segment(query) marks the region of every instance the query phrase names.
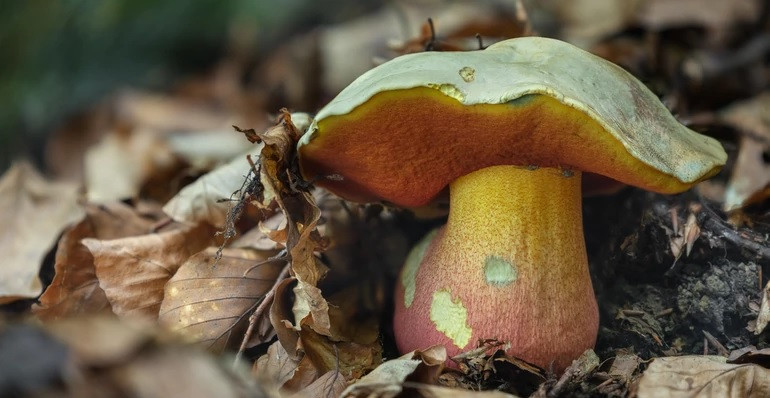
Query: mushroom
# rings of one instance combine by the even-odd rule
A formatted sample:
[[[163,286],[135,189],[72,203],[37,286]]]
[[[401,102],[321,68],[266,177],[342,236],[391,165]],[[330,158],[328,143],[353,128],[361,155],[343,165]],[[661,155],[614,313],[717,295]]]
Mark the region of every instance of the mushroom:
[[[587,264],[581,213],[581,174],[594,174],[660,193],[678,193],[717,173],[727,158],[719,142],[680,125],[650,90],[622,68],[566,43],[548,38],[526,37],[500,42],[480,51],[412,54],[394,59],[363,74],[320,111],[298,145],[303,176],[353,202],[384,201],[408,208],[427,204],[448,185],[451,199],[447,224],[429,234],[410,252],[397,283],[394,330],[398,347],[402,352],[444,343],[450,356],[475,347],[479,339],[495,339],[509,343],[508,354],[560,372],[585,350],[594,346],[598,327],[598,312]]]

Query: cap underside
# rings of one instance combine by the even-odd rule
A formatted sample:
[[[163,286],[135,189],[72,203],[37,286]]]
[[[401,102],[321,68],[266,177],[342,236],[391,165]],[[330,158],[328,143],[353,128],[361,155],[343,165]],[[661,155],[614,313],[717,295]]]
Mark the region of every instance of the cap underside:
[[[380,92],[347,114],[329,116],[317,121],[317,129],[309,143],[300,146],[303,174],[318,184],[348,199],[363,202],[383,200],[402,206],[420,206],[428,203],[453,180],[470,172],[494,165],[511,165],[549,167],[580,170],[605,176],[627,184],[662,193],[674,193],[684,191],[692,185],[655,169],[632,156],[620,142],[588,115],[547,95],[530,94],[503,104],[465,105],[433,88],[418,87]],[[717,166],[701,178],[707,178],[719,171]]]

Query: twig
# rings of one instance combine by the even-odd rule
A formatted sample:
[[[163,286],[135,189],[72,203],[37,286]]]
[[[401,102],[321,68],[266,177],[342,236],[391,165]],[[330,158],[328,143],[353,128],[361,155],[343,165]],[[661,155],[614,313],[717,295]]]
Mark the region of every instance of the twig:
[[[623,309],[620,311],[624,314],[622,315],[631,316],[641,316],[645,315],[645,312],[640,310],[635,310]]]
[[[745,237],[738,231],[733,229],[717,219],[713,218],[708,218],[704,223],[704,225],[707,229],[719,234],[725,240],[735,245],[740,248],[745,248],[755,253],[758,258],[770,259],[770,247],[759,243],[749,238]]]
[[[714,346],[720,356],[725,356],[725,357],[729,355],[729,351],[711,334],[703,329],[702,333],[703,331],[704,336],[708,342],[709,343]]]
[[[673,308],[669,308],[662,310],[654,315],[656,316],[654,317],[661,317],[669,315],[673,313]]]
[[[254,311],[249,318],[249,324],[235,358],[234,362],[234,366],[239,362],[251,336],[258,320],[272,302],[277,288],[281,281],[287,277],[291,268],[291,263],[287,263],[282,270],[276,279],[275,283],[265,295],[263,299]]]

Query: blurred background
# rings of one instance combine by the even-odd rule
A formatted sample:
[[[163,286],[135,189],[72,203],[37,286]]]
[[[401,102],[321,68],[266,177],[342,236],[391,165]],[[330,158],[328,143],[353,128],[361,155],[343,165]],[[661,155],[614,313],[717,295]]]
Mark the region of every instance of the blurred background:
[[[15,159],[30,158],[50,176],[78,181],[88,180],[88,153],[108,137],[122,137],[121,146],[112,148],[119,153],[138,152],[138,136],[168,148],[167,158],[200,171],[239,153],[245,145],[229,126],[263,129],[281,107],[313,113],[363,71],[400,54],[425,50],[429,42],[435,50],[471,50],[486,45],[505,38],[534,34],[567,40],[623,66],[647,84],[682,121],[703,132],[725,139],[725,121],[720,112],[736,101],[750,99],[767,89],[770,42],[768,0],[625,0],[525,1],[505,0],[330,1],[290,0],[276,2],[259,0],[160,2],[146,0],[34,1],[5,1],[0,23],[0,170],[6,170]],[[431,40],[427,18],[434,22],[435,40]],[[156,153],[154,165],[146,166],[155,172],[159,161]],[[763,109],[767,102],[759,102],[756,109]]]

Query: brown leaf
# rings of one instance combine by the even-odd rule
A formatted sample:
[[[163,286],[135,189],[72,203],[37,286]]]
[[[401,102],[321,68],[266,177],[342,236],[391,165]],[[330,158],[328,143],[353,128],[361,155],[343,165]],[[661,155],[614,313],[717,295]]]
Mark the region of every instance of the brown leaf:
[[[700,235],[701,230],[697,222],[696,214],[690,213],[684,226],[683,236],[686,248],[685,255],[689,256],[695,241],[697,240]]]
[[[410,384],[404,386],[404,390],[412,397],[433,398],[517,398],[517,396],[498,391],[476,391],[461,389],[449,388],[440,386],[423,384]],[[387,394],[385,397],[389,397]]]
[[[353,342],[337,342],[326,336],[317,333],[308,326],[303,326],[299,337],[306,355],[321,374],[333,370],[337,370],[348,380],[356,379],[375,367],[381,362],[382,349],[378,342],[367,344],[361,344]]]
[[[758,350],[753,346],[749,346],[744,348],[732,351],[727,358],[727,363],[738,364],[750,363],[759,365],[765,368],[770,368],[770,348],[766,348]]]
[[[754,334],[757,335],[761,334],[770,322],[770,280],[765,286],[762,292],[762,296],[755,327]]]
[[[165,294],[160,308],[159,319],[160,323],[186,336],[192,341],[205,344],[208,349],[218,352],[226,348],[234,349],[239,344],[248,321],[248,315],[274,283],[283,266],[281,261],[264,261],[275,252],[262,253],[245,249],[224,249],[218,262],[215,258],[218,248],[210,247],[185,261],[165,286]],[[262,342],[267,336],[259,336],[258,342]]]
[[[727,364],[724,357],[711,356],[656,357],[642,375],[638,383],[637,396],[641,398],[653,397],[660,398],[717,397],[756,398],[770,396],[770,370],[754,365]]]
[[[447,358],[446,349],[442,346],[435,346],[422,351],[413,351],[395,359],[384,362],[368,374],[346,388],[340,397],[390,397],[399,394],[403,389],[402,385],[407,379],[411,382],[432,384],[436,382]]]
[[[770,149],[770,121],[767,117],[767,109],[770,109],[770,91],[756,97],[733,105],[723,112],[721,116],[724,121],[745,133],[740,137],[739,151],[734,168],[726,189],[724,208],[729,211],[738,209],[749,204],[760,202],[770,197],[770,164],[762,158]]]
[[[46,324],[46,329],[60,340],[66,343],[80,363],[98,367],[122,363],[126,361],[139,349],[153,339],[152,325],[140,321],[124,322],[116,321],[113,317],[101,316],[90,316],[88,317],[76,317],[58,320]]]
[[[223,165],[204,175],[189,185],[185,187],[175,196],[164,205],[163,209],[170,217],[179,222],[196,223],[204,222],[221,229],[225,226],[228,213],[235,203],[227,200],[233,198],[235,194],[244,189],[245,176],[250,172],[250,166],[247,160],[247,155],[251,154],[253,159],[257,160],[261,145],[241,155],[237,156],[227,164]]]
[[[278,391],[287,392],[295,392],[310,385],[320,375],[307,357],[300,359],[286,352],[280,342],[274,342],[268,349],[267,353],[261,356],[256,362],[252,371],[258,380],[265,385],[272,386]]]
[[[214,229],[204,224],[196,226],[178,225],[168,231],[133,237],[110,240],[84,239],[83,243],[93,255],[96,273],[100,286],[104,291],[115,313],[120,316],[138,316],[156,319],[163,296],[163,290],[166,283],[173,275],[181,264],[194,254],[213,243]]]
[[[42,292],[42,285],[37,276],[44,257],[54,245],[59,235],[68,224],[75,222],[82,217],[83,211],[77,203],[79,189],[75,184],[45,180],[32,166],[26,163],[17,163],[6,172],[0,180],[0,224],[2,228],[0,235],[0,252],[4,256],[0,268],[0,304],[20,299],[37,297]]]
[[[85,157],[85,176],[88,200],[94,202],[113,201],[137,197],[143,184],[153,175],[176,167],[178,161],[156,131],[145,129],[136,129],[125,131],[113,131],[104,136],[100,143],[88,150]]]
[[[151,323],[119,320],[112,317],[80,317],[47,323],[43,328],[32,325],[14,325],[17,333],[2,334],[4,344],[13,344],[10,354],[15,354],[12,369],[20,369],[6,376],[19,376],[14,382],[0,385],[0,396],[88,397],[224,397],[228,398],[265,396],[264,391],[239,368],[233,369],[232,361],[224,361],[188,344],[180,344],[159,333]],[[14,386],[21,387],[21,391],[13,391]],[[3,382],[10,380],[5,376]]]
[[[309,398],[332,398],[339,397],[342,392],[345,388],[347,384],[345,378],[340,375],[338,371],[329,371],[318,378],[309,385],[296,393],[290,396],[292,398],[308,397]]]
[[[158,219],[159,209],[150,209],[147,215],[141,214],[135,209],[121,202],[115,202],[102,205],[86,204],[86,217],[77,224],[67,230],[59,241],[56,253],[54,279],[39,299],[39,305],[33,306],[33,310],[38,317],[48,320],[82,314],[88,314],[111,308],[108,301],[96,278],[93,257],[91,253],[80,241],[85,238],[112,239],[149,233]]]
[[[613,361],[609,371],[609,375],[614,378],[623,381],[624,383],[628,383],[639,369],[639,365],[644,361],[634,353],[625,353],[623,354],[618,354]]]

